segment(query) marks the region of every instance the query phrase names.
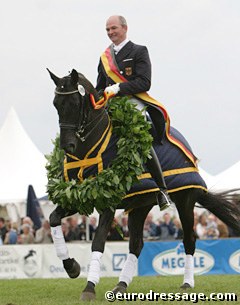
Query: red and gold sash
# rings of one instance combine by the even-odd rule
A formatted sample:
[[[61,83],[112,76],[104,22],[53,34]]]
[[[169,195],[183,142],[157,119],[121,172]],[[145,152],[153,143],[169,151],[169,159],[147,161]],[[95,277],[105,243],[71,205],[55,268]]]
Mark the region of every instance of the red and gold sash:
[[[158,101],[153,98],[146,92],[142,92],[134,95],[147,103],[157,106],[158,107],[159,107],[163,114],[166,122],[166,135],[169,141],[180,148],[195,166],[197,167],[197,159],[193,154],[193,153],[186,148],[179,140],[173,137],[170,133],[170,118],[167,111],[163,105]],[[101,56],[101,61],[103,65],[105,71],[108,76],[109,77],[116,83],[120,83],[127,82],[127,79],[122,75],[121,75],[116,63],[115,62],[114,54],[115,53],[111,52],[111,47],[108,47],[105,51]]]

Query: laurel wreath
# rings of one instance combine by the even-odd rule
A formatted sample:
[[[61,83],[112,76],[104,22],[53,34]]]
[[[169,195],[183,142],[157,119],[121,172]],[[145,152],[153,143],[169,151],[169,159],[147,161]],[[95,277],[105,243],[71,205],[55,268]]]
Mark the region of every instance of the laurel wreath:
[[[63,171],[64,151],[60,149],[60,140],[58,135],[53,143],[54,147],[52,152],[46,156],[47,160],[46,166],[48,179],[47,190],[50,200],[54,203],[64,208],[87,216],[93,213],[94,207],[100,213],[107,208],[114,210],[120,204],[122,199],[134,184],[138,182],[137,176],[141,175],[144,170],[143,165],[150,156],[149,154],[152,143],[152,137],[149,132],[150,126],[140,111],[136,109],[136,106],[129,102],[128,98],[115,97],[109,103],[108,108],[108,112],[111,118],[113,127],[113,132],[117,135],[119,139],[117,143],[117,156],[113,161],[111,167],[105,169],[96,175],[96,177],[90,177],[86,179],[81,183],[77,180],[65,181],[63,177]]]

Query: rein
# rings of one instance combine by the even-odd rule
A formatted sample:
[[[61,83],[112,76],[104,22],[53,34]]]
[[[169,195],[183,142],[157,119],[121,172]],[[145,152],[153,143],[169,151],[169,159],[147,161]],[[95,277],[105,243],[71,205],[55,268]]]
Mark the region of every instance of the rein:
[[[95,129],[97,129],[100,124],[102,121],[104,117],[101,112],[98,116],[93,120],[86,125],[82,125],[78,131],[76,132],[76,136],[83,142],[93,133]],[[87,128],[88,127],[93,123],[96,121],[97,120],[98,120],[96,124],[94,124],[93,128],[89,130],[89,131],[85,136],[81,136]]]

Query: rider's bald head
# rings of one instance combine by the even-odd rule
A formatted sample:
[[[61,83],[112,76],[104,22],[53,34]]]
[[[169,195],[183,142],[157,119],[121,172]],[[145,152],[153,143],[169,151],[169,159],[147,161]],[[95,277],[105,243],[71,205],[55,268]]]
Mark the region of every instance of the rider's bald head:
[[[127,22],[125,18],[123,16],[119,15],[112,15],[114,16],[110,16],[107,20],[107,23],[112,22],[117,22],[121,25],[123,26],[127,26]]]

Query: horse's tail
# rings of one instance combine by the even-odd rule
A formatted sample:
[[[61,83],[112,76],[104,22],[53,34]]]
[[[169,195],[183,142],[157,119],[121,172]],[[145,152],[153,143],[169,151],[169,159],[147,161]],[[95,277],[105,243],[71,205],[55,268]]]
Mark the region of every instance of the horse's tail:
[[[227,225],[238,232],[240,232],[240,205],[235,201],[233,196],[229,195],[231,194],[229,193],[214,194],[210,192],[206,193],[202,193],[201,195],[198,199],[198,203],[208,210],[216,216]]]

